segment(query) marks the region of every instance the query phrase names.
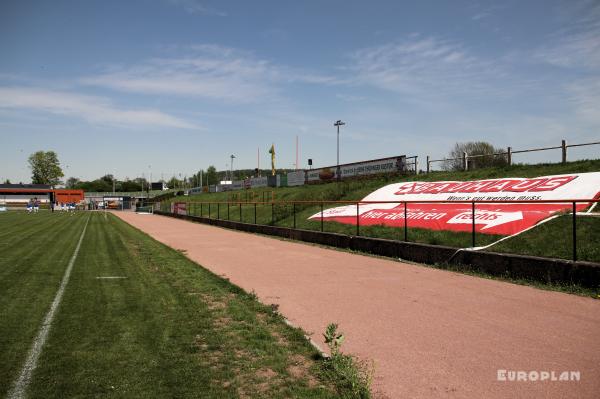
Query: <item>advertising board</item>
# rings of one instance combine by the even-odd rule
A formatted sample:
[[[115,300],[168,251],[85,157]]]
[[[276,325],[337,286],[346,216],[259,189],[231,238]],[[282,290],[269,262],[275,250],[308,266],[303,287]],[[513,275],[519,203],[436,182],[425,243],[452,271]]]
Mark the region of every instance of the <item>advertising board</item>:
[[[304,185],[305,183],[306,176],[306,172],[303,170],[299,171],[289,172],[287,174],[287,186],[297,186]]]
[[[242,180],[235,180],[237,181],[232,181],[230,187],[231,190],[242,190],[244,187],[244,181]]]
[[[281,185],[281,176],[279,175],[272,175],[267,177],[268,181],[268,186],[271,187],[280,187]]]
[[[340,173],[342,179],[346,178],[372,174],[389,173],[401,172],[406,170],[406,156],[397,156],[393,157],[380,159],[353,163],[340,165]],[[336,165],[324,168],[314,169],[307,171],[307,181],[311,182],[322,181],[328,181],[337,179]]]
[[[198,195],[203,193],[204,191],[204,187],[196,187],[189,189],[188,194],[189,195]]]
[[[176,202],[172,204],[172,213],[174,213],[180,215],[187,215],[187,204],[184,202]]]
[[[408,226],[436,230],[471,231],[473,218],[471,201],[499,201],[499,203],[486,203],[476,204],[475,217],[475,231],[489,234],[512,235],[524,230],[557,213],[570,210],[572,206],[571,199],[597,199],[600,195],[600,172],[587,173],[547,176],[532,178],[510,178],[469,181],[409,182],[390,184],[366,196],[362,201],[393,201],[392,203],[370,204],[358,204],[359,221],[361,225],[371,225],[404,226],[405,220],[404,201],[416,201],[416,203],[407,203],[406,218]],[[356,204],[328,209],[323,212],[323,219],[342,223],[355,224],[357,213]],[[565,200],[558,203],[517,203],[510,201],[528,201],[551,200]],[[577,203],[576,210],[581,211],[587,209],[593,203]],[[421,203],[417,201],[450,201],[449,203]],[[320,211],[309,219],[321,219]]]
[[[263,176],[265,177],[256,177],[249,179],[250,181],[250,187],[253,188],[267,187],[268,185],[268,180],[267,176]]]

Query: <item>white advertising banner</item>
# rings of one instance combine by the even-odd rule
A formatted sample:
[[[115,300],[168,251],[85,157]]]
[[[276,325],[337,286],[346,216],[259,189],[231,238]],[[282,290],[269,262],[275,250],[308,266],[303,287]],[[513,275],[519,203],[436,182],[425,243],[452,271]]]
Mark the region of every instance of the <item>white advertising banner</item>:
[[[532,178],[510,178],[469,181],[409,182],[390,184],[366,196],[362,201],[394,201],[390,203],[370,204],[361,204],[358,211],[361,225],[373,225],[404,226],[405,222],[410,226],[438,230],[471,231],[473,218],[471,201],[499,201],[499,203],[476,203],[475,218],[476,231],[492,234],[512,235],[532,226],[540,221],[557,213],[572,210],[572,200],[600,198],[600,172],[587,173],[547,176]],[[357,210],[355,205],[327,209],[323,214],[323,219],[345,223],[356,224]],[[542,200],[560,200],[565,202],[553,203],[516,203],[510,201],[539,201]],[[593,203],[579,202],[576,206],[577,211],[583,211]],[[447,203],[418,203],[418,201],[451,201]],[[310,219],[319,219],[322,213],[317,213]],[[406,213],[403,201],[417,201],[407,204]]]
[[[405,169],[405,156],[399,156],[397,157],[393,157],[369,161],[360,162],[349,164],[340,165],[341,179],[351,177],[374,174],[399,172]],[[336,166],[330,166],[330,167],[315,169],[307,171],[307,180],[311,182],[322,180],[325,181],[337,179]]]
[[[287,172],[287,185],[290,186],[297,186],[304,185],[305,183],[306,174],[304,170],[301,171]]]

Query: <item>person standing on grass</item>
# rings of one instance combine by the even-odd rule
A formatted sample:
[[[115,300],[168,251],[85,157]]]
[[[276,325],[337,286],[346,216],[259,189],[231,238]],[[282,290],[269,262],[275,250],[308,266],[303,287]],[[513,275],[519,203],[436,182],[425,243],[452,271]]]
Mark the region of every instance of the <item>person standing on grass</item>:
[[[27,207],[27,212],[30,213],[32,212],[33,208],[33,204],[32,199],[30,199],[27,204],[26,209]]]
[[[35,196],[33,203],[33,207],[34,213],[38,213],[39,209],[40,201]]]

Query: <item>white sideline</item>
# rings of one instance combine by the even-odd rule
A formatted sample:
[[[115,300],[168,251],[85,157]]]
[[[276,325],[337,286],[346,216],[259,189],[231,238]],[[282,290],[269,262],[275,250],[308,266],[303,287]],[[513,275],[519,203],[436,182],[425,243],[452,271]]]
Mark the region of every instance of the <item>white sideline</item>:
[[[122,276],[99,276],[95,278],[98,279],[125,279],[128,277]]]
[[[50,308],[44,319],[40,330],[34,341],[22,370],[12,389],[8,394],[7,399],[18,399],[25,398],[26,391],[29,384],[32,373],[35,369],[40,355],[48,335],[56,310],[60,304],[62,297],[70,276],[73,265],[76,259],[87,228],[90,216],[88,216],[79,240],[74,252],[69,262],[59,288]]]

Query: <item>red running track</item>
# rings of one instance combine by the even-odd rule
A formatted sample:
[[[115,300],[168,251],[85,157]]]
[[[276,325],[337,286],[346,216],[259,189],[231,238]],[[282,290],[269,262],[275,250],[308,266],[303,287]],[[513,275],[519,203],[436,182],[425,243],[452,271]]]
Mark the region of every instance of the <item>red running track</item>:
[[[479,278],[417,265],[359,255],[209,226],[157,215],[139,215],[127,212],[114,212],[117,216],[163,243],[186,252],[192,260],[248,291],[254,290],[262,302],[278,304],[282,314],[309,333],[324,348],[322,333],[329,322],[336,322],[347,337],[342,350],[374,361],[376,369],[374,384],[375,397],[406,398],[452,397],[461,398],[531,398],[535,397],[572,398],[600,398],[600,301],[594,299]],[[580,371],[580,381],[498,381],[498,370],[551,372]]]

